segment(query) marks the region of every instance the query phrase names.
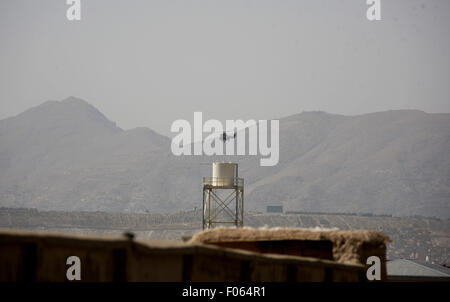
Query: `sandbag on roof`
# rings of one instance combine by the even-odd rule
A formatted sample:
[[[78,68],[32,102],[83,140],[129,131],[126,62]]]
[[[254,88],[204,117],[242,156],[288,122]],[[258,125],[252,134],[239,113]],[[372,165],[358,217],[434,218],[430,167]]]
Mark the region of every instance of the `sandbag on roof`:
[[[254,241],[305,240],[327,240],[332,242],[333,248],[333,258],[336,262],[351,264],[363,264],[371,250],[376,250],[373,254],[385,253],[385,244],[390,241],[389,237],[381,232],[373,230],[347,230],[325,229],[280,228],[259,228],[259,229],[247,227],[241,228],[231,228],[221,227],[219,228],[211,229],[196,233],[190,240],[191,243],[197,243],[212,244],[222,242]]]

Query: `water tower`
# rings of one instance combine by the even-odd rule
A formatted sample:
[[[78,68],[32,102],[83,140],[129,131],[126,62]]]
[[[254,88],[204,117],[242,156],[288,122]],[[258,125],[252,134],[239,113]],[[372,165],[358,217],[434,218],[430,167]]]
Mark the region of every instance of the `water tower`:
[[[239,227],[243,227],[244,203],[243,193],[244,191],[244,178],[238,178],[238,166],[236,163],[214,162],[212,165],[212,177],[203,177],[203,229],[213,228],[219,226],[233,225]]]

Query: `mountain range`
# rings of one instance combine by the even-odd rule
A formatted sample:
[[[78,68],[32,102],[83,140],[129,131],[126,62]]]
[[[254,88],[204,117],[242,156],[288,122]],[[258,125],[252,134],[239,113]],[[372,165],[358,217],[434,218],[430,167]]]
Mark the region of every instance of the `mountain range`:
[[[0,120],[0,206],[69,211],[149,212],[156,213],[195,209],[202,207],[202,176],[210,176],[210,167],[206,164],[219,160],[233,161],[239,163],[239,175],[245,179],[245,210],[265,211],[267,205],[283,205],[285,211],[384,214],[399,216],[417,215],[450,218],[450,114],[431,114],[416,110],[396,110],[353,116],[336,115],[323,112],[304,112],[280,119],[280,161],[274,167],[261,167],[257,156],[212,157],[202,156],[174,156],[171,152],[171,139],[147,128],[121,129],[86,101],[73,97],[60,101],[49,101],[15,116]]]

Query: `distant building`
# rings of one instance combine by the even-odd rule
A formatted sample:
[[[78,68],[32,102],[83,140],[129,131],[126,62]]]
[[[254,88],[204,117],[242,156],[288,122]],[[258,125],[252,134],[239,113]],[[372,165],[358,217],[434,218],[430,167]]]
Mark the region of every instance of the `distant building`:
[[[283,206],[281,205],[271,205],[267,206],[267,213],[283,213]]]
[[[387,276],[388,280],[397,281],[450,281],[450,269],[441,265],[433,264],[421,261],[416,260],[400,259],[389,261],[387,263]]]

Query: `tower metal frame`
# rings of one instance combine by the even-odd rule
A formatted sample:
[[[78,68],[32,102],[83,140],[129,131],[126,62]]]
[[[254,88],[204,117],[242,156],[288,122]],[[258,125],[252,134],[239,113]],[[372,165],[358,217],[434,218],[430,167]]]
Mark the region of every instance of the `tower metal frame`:
[[[227,178],[207,177],[203,177],[203,229],[209,229],[217,226],[231,224],[235,225],[237,227],[243,227],[244,223],[244,178]],[[229,191],[225,198],[221,197],[218,193],[220,191],[225,191]]]

